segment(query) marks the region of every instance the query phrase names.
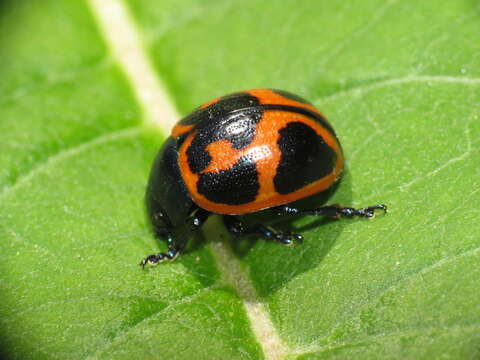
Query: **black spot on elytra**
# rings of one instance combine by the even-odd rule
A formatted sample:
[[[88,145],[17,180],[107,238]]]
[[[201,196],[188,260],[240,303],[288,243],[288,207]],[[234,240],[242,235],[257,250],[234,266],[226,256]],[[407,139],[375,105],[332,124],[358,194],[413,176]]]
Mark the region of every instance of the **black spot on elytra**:
[[[198,108],[180,121],[180,124],[185,125],[191,125],[198,124],[206,120],[222,117],[236,110],[254,107],[259,105],[259,100],[255,97],[243,92],[232,93],[221,98],[216,102],[204,108]]]
[[[217,172],[211,172],[200,174],[199,180],[197,184],[197,191],[211,201],[229,205],[238,205],[247,203],[255,200],[259,187],[258,176],[255,162],[248,158],[242,158],[230,168],[226,170],[221,170]]]
[[[262,116],[262,110],[257,108],[252,109],[246,109],[239,111],[235,111],[225,115],[214,118],[206,122],[202,122],[198,124],[195,130],[195,135],[187,151],[188,164],[193,173],[199,173],[208,167],[214,156],[222,154],[209,154],[206,148],[209,144],[222,140],[228,140],[235,149],[239,150],[249,145],[252,141],[255,135],[256,127]]]
[[[296,191],[313,182],[327,175],[333,170],[336,160],[336,155],[333,149],[326,144],[322,137],[318,136],[314,130],[306,124],[299,122],[293,122],[288,124],[285,128],[279,130],[280,136],[278,143],[282,156],[274,180],[274,184],[277,192],[281,194],[287,194]]]
[[[256,129],[256,125],[262,116],[262,110],[258,108],[259,102],[257,98],[241,91],[222,97],[216,102],[205,108],[199,108],[179,122],[183,125],[195,125],[195,135],[187,151],[188,162],[190,169],[193,173],[199,173],[207,167],[212,160],[212,156],[206,151],[206,147],[210,144],[222,140],[227,140],[231,142],[233,148],[240,149],[249,145],[253,139]]]

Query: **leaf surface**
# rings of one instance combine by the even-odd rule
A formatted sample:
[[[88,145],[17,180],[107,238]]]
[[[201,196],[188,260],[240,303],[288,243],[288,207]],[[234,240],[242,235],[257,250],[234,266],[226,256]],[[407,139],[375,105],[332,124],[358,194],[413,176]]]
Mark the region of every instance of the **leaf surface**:
[[[285,89],[309,99],[325,113],[337,131],[347,158],[348,172],[330,202],[358,206],[387,203],[390,213],[372,221],[301,218],[277,224],[282,228],[294,226],[306,239],[303,245],[288,248],[254,239],[232,242],[218,219],[209,222],[202,235],[194,236],[190,251],[173,263],[142,271],[137,264],[142,257],[165,247],[151,235],[143,208],[143,197],[151,163],[168,130],[168,119],[152,127],[141,89],[116,52],[94,6],[100,2],[48,1],[5,2],[0,5],[0,148],[0,293],[0,327],[3,351],[11,358],[116,358],[241,359],[274,358],[311,359],[350,358],[475,358],[479,357],[480,293],[479,187],[480,97],[480,13],[474,2],[394,1],[331,2],[327,1],[259,1],[130,0],[123,4],[132,17],[125,25],[137,32],[139,48],[156,71],[151,76],[161,80],[182,115],[210,99],[238,89],[265,87]]]

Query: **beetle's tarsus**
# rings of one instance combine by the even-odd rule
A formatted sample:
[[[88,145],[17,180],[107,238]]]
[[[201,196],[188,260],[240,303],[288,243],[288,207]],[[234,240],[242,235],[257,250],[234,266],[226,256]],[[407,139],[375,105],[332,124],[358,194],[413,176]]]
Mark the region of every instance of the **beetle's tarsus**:
[[[296,243],[303,243],[303,236],[299,234],[294,233],[290,231],[278,232],[268,227],[263,226],[259,226],[258,230],[257,230],[260,235],[266,239],[274,241],[282,244],[286,246],[290,246]]]
[[[163,235],[163,238],[167,241],[168,247],[167,252],[154,254],[145,257],[140,263],[143,269],[147,266],[155,266],[166,260],[171,261],[175,260],[185,247],[189,237],[187,236],[192,232],[198,230],[208,218],[211,213],[202,209],[196,209],[191,217],[187,218],[185,222],[185,228],[188,234],[185,234],[175,241],[173,235],[170,230],[166,231]]]
[[[305,210],[292,207],[286,205],[279,207],[273,209],[277,215],[302,215],[325,216],[333,218],[337,218],[345,217],[349,218],[358,217],[373,218],[375,215],[375,210],[382,210],[387,214],[387,206],[383,204],[379,204],[368,207],[358,209],[350,207],[343,207],[339,205],[335,204],[336,205],[331,205],[313,209],[305,209]]]
[[[224,216],[224,222],[229,232],[236,237],[248,235],[256,235],[260,236],[264,239],[280,243],[284,245],[288,246],[292,245],[296,243],[302,243],[303,239],[302,235],[294,233],[290,231],[281,232],[269,227],[259,224],[246,228],[242,222],[235,216]]]
[[[164,253],[159,253],[150,255],[146,257],[141,261],[139,265],[143,267],[141,268],[144,269],[146,265],[147,266],[155,266],[162,262],[166,260],[172,261],[176,259],[176,258],[180,252],[179,250],[175,249],[171,249]]]
[[[338,207],[340,217],[341,216],[342,216],[350,218],[356,217],[354,216],[369,218],[373,218],[375,215],[375,210],[383,210],[385,214],[386,212],[387,214],[387,209],[386,205],[382,204],[378,204],[376,205],[364,208],[354,209],[356,208],[342,207]]]

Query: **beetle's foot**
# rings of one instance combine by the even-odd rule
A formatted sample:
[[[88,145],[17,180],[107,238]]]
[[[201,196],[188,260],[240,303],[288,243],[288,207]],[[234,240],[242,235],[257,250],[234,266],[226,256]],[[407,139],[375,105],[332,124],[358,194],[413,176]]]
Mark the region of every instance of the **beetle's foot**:
[[[235,216],[226,215],[228,216],[224,216],[224,222],[229,232],[236,237],[239,237],[245,235],[255,235],[260,236],[265,239],[271,241],[277,242],[287,246],[293,245],[295,243],[301,243],[303,240],[303,236],[299,234],[294,233],[290,231],[281,232],[267,226],[258,224],[248,228],[244,226],[240,220]]]
[[[272,229],[265,227],[262,232],[263,238],[264,236],[267,240],[271,240],[282,244],[288,246],[290,246],[296,243],[297,243],[299,244],[303,242],[303,236],[299,234],[294,233],[290,231],[281,232],[277,232]]]
[[[276,241],[286,246],[290,246],[294,244],[301,244],[303,241],[303,236],[299,234],[293,233],[289,231],[285,232],[281,232],[276,235],[277,239]]]
[[[150,255],[146,257],[139,264],[144,270],[145,266],[149,266],[153,267],[166,260],[168,260],[173,261],[178,255],[179,253],[180,252],[174,249],[170,249],[172,250],[169,250],[165,253],[159,253]]]
[[[228,230],[230,233],[231,234],[236,237],[240,237],[249,232],[247,230],[242,223],[238,222],[229,225]]]
[[[341,216],[351,218],[355,217],[355,216],[368,218],[372,219],[375,215],[375,210],[383,210],[385,214],[386,212],[387,214],[387,206],[383,204],[379,204],[372,206],[358,209],[346,207],[338,207],[338,212],[340,217]]]

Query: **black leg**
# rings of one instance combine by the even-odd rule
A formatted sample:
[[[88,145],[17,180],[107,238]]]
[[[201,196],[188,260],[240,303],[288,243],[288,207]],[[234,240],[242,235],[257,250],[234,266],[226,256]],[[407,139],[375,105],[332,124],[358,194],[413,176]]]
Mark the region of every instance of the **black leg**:
[[[208,218],[211,213],[199,208],[192,214],[192,216],[187,219],[182,232],[179,236],[177,241],[174,240],[173,235],[173,227],[166,228],[166,232],[162,236],[167,240],[168,248],[167,252],[154,254],[148,256],[143,259],[140,264],[143,268],[147,265],[154,266],[165,260],[174,260],[185,247],[187,242],[191,235],[191,233],[199,229]]]
[[[156,235],[164,239],[168,242],[171,242],[171,233],[173,229],[173,226],[168,216],[164,210],[161,209],[152,216],[153,229]]]
[[[354,216],[369,218],[373,218],[375,214],[375,210],[383,210],[385,214],[387,211],[386,205],[380,204],[373,206],[357,209],[349,207],[342,207],[338,205],[333,205],[312,209],[308,209],[304,210],[302,209],[294,208],[288,205],[285,205],[271,209],[279,215],[302,215],[325,216],[336,218],[344,217],[351,218],[356,217]]]
[[[249,235],[257,235],[262,237],[268,240],[273,241],[280,243],[284,245],[291,245],[295,242],[301,243],[303,239],[301,235],[293,233],[289,231],[283,232],[276,231],[269,227],[260,224],[247,228],[245,228],[241,221],[235,216],[231,216],[225,215],[223,219],[228,231],[233,235],[237,237]]]

